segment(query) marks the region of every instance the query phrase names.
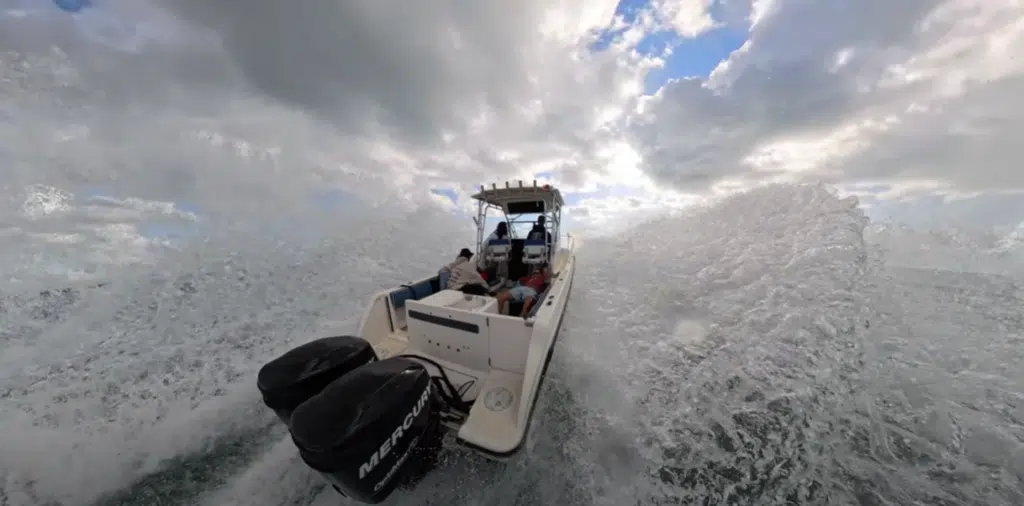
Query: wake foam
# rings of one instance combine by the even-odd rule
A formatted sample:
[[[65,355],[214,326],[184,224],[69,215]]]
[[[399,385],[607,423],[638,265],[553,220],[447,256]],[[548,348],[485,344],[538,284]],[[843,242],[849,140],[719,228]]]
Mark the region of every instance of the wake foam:
[[[203,506],[244,506],[258,504],[303,505],[312,503],[327,487],[322,477],[307,466],[301,459],[290,437],[284,437],[258,458],[242,473],[235,477],[222,488],[209,494],[202,501]],[[329,494],[335,494],[335,505],[338,498],[333,490],[328,490]]]
[[[782,187],[757,189],[679,218],[648,223],[614,239],[592,241],[580,255],[577,282],[567,321],[579,339],[565,345],[566,351],[607,371],[618,380],[617,396],[607,393],[608,380],[584,392],[595,411],[611,414],[619,430],[636,438],[639,450],[649,463],[650,479],[635,481],[624,468],[605,470],[607,480],[618,483],[622,501],[637,494],[653,502],[698,501],[770,504],[792,501],[807,503],[845,497],[831,483],[834,454],[842,448],[833,413],[840,410],[857,384],[864,332],[873,312],[863,287],[874,267],[861,234],[867,221],[852,198],[844,200],[820,186]],[[581,444],[580,462],[597,459]]]
[[[866,502],[919,503],[942,505],[1012,505],[1024,503],[1024,395],[1024,376],[1020,368],[1024,321],[1020,310],[1024,297],[1019,281],[1000,276],[917,269],[891,269],[871,290],[883,311],[875,323],[879,329],[867,350],[864,387],[856,397],[856,411],[847,414],[849,421],[847,436],[852,450],[842,462],[842,481]]]
[[[176,476],[170,468],[196,459],[238,439],[264,440],[277,418],[262,406],[254,379],[259,366],[289,348],[322,335],[321,326],[330,321],[335,332],[352,332],[361,307],[373,292],[432,271],[458,251],[433,230],[452,224],[449,219],[427,213],[391,221],[380,217],[354,220],[340,219],[320,230],[326,237],[344,237],[285,247],[275,240],[248,235],[214,238],[163,258],[150,273],[121,276],[91,288],[77,289],[59,304],[42,304],[50,310],[40,323],[39,301],[28,300],[5,314],[2,329],[17,349],[19,363],[0,371],[3,408],[0,421],[8,430],[0,434],[0,467],[6,498],[22,497],[30,505],[52,500],[65,505],[91,504],[157,474]],[[381,240],[398,236],[417,244],[422,257],[408,258],[408,251]]]
[[[947,229],[918,229],[891,223],[877,223],[868,227],[864,236],[872,245],[880,249],[887,265],[897,267],[920,268],[1024,277],[1024,234],[1021,227],[1006,233],[990,231]]]

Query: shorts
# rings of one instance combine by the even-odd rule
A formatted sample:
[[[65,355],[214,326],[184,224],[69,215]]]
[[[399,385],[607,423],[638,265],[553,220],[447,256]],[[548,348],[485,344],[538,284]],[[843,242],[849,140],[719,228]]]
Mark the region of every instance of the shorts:
[[[537,293],[535,289],[525,286],[519,285],[509,289],[509,293],[512,301],[517,302],[524,302],[526,298],[531,297],[536,297]]]

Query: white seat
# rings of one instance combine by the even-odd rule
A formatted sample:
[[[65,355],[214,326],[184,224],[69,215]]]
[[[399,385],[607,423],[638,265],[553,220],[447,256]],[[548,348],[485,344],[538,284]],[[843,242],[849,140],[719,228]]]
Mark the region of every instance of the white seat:
[[[548,248],[544,239],[540,239],[538,240],[527,240],[524,242],[523,261],[526,264],[542,264],[548,260]]]
[[[486,259],[491,262],[504,262],[508,261],[511,249],[511,239],[493,239],[486,245],[485,256]]]

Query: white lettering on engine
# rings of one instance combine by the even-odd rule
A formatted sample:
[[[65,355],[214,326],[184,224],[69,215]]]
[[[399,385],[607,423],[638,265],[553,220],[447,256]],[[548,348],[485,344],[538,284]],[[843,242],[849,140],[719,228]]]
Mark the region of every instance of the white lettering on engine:
[[[379,465],[380,461],[388,455],[411,426],[427,403],[431,392],[431,386],[429,382],[427,387],[423,392],[411,411],[407,413],[402,422],[381,444],[368,460],[359,467],[359,479],[363,479]],[[388,473],[375,489],[376,490],[389,480],[408,456],[409,452],[413,449],[415,444],[418,440],[418,436],[412,442],[409,448]]]
[[[374,487],[374,492],[378,491],[386,485],[395,475],[400,468],[410,456],[417,445],[419,441],[419,436],[412,439],[409,446],[404,453],[395,463],[385,475]]]

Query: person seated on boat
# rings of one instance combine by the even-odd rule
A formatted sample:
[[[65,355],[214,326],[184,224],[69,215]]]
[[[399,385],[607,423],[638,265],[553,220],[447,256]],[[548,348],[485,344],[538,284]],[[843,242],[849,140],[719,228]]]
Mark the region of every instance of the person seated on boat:
[[[549,272],[547,263],[543,263],[538,265],[534,272],[519,279],[516,285],[497,294],[496,298],[498,302],[498,313],[501,314],[505,305],[509,300],[523,303],[521,316],[525,316],[529,314],[529,310],[536,301],[538,295],[549,281]]]
[[[486,238],[486,243],[488,243],[492,240],[500,239],[504,239],[508,238],[508,226],[507,222],[503,221],[497,224],[496,229]]]
[[[473,255],[472,251],[464,247],[454,261],[441,268],[449,273],[447,289],[457,290],[467,294],[476,295],[487,295],[489,292],[489,286],[487,282],[480,274],[475,267],[470,261]]]
[[[497,263],[487,261],[486,254],[482,254],[478,259],[478,270],[485,273],[486,279],[492,280],[497,279],[499,275]],[[505,239],[509,238],[508,224],[504,221],[497,223],[496,229],[484,240],[484,250],[486,251],[489,245],[492,240]]]
[[[531,230],[527,235],[527,240],[539,240],[544,239],[547,247],[547,260],[550,262],[552,251],[551,252],[552,240],[551,233],[546,229],[545,225],[546,219],[544,215],[540,215],[537,219]]]
[[[533,226],[527,235],[527,240],[532,240],[547,239],[547,242],[550,243],[550,232],[547,231],[545,226],[546,218],[544,215],[540,215],[537,219]]]

